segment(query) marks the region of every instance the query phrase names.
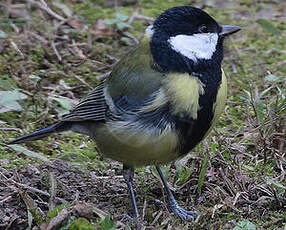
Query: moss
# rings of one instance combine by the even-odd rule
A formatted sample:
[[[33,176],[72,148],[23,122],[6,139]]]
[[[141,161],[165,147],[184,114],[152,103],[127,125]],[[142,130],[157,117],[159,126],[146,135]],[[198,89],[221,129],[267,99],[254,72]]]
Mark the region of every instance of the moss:
[[[109,17],[114,15],[115,11],[113,8],[104,8],[89,1],[86,1],[86,2],[72,5],[73,8],[86,22],[87,23],[91,25],[95,23],[95,21],[99,18],[106,18],[107,16]]]
[[[90,223],[87,219],[83,218],[79,218],[75,220],[74,220],[70,226],[69,226],[68,230],[94,230],[95,228],[95,226]]]

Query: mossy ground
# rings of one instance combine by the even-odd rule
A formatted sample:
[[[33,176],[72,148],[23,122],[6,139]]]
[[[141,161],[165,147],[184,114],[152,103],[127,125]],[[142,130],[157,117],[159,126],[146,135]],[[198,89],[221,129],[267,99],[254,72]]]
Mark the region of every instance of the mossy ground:
[[[11,91],[15,89],[28,97],[24,100],[17,100],[22,111],[10,111],[0,114],[0,229],[25,229],[29,226],[39,226],[57,216],[64,216],[62,210],[66,210],[69,214],[61,229],[113,229],[115,224],[122,229],[134,228],[134,224],[120,219],[130,205],[127,189],[120,174],[121,168],[120,164],[101,157],[95,150],[95,144],[86,137],[69,133],[51,136],[43,140],[25,144],[26,151],[16,151],[3,143],[8,140],[42,127],[55,121],[88,93],[90,89],[100,82],[96,79],[112,69],[113,64],[135,46],[136,39],[140,40],[143,31],[150,22],[148,18],[136,19],[130,24],[126,25],[136,8],[139,14],[153,19],[164,10],[173,6],[190,4],[190,1],[176,0],[160,1],[143,0],[93,1],[68,1],[60,0],[53,4],[47,1],[49,7],[60,16],[71,19],[65,24],[35,5],[20,1],[0,4],[0,91]],[[286,125],[285,118],[286,28],[285,11],[286,5],[281,1],[258,1],[243,0],[239,1],[192,1],[192,5],[202,7],[221,23],[241,26],[243,30],[225,41],[225,57],[223,66],[229,80],[229,94],[227,106],[215,130],[204,143],[183,159],[166,167],[164,171],[175,192],[178,202],[187,209],[197,210],[201,215],[197,222],[191,223],[183,222],[168,213],[166,207],[155,202],[156,199],[164,200],[163,192],[153,167],[140,168],[136,170],[135,181],[135,188],[142,221],[146,229],[254,229],[285,229],[286,224],[285,141]],[[36,153],[42,154],[49,159],[60,159],[43,162]],[[115,19],[110,26],[106,26],[102,19]],[[202,160],[207,152],[209,157],[207,164],[203,165]],[[79,204],[83,205],[89,212],[78,211]],[[199,176],[205,166],[206,174]],[[204,181],[202,186],[198,186],[200,179]],[[33,208],[38,211],[29,216]],[[41,214],[45,218],[37,218],[37,213]],[[89,204],[99,209],[94,211]],[[125,29],[118,30],[121,25]],[[112,216],[110,220],[105,214]],[[124,15],[129,16],[126,21]]]

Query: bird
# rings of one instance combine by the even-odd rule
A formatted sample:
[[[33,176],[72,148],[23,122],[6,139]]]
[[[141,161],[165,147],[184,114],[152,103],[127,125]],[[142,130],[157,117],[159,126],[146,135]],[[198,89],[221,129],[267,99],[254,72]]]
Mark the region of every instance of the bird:
[[[242,29],[237,26],[220,24],[206,12],[198,8],[190,6],[178,6],[166,10],[157,17],[152,24],[147,27],[140,43],[117,63],[107,78],[103,80],[81,101],[67,114],[56,123],[10,141],[8,144],[19,144],[44,138],[50,134],[71,131],[89,136],[96,144],[98,150],[103,156],[119,162],[123,165],[122,173],[130,194],[133,211],[132,218],[138,218],[139,214],[133,184],[134,168],[151,165],[155,166],[167,195],[166,201],[168,210],[182,220],[191,221],[196,217],[196,212],[183,209],[176,201],[161,170],[161,165],[172,162],[186,155],[209,134],[223,111],[227,100],[227,81],[226,76],[222,69],[223,51],[223,42],[226,36],[233,34]]]

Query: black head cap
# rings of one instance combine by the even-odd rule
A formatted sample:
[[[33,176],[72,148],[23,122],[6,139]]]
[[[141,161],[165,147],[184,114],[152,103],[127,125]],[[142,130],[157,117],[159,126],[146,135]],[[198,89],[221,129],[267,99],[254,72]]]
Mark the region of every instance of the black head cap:
[[[167,10],[160,15],[154,22],[152,28],[152,33],[150,45],[151,50],[154,60],[163,72],[170,72],[174,71],[179,72],[199,73],[207,71],[212,72],[217,71],[221,71],[221,62],[223,58],[223,47],[222,45],[224,37],[238,31],[240,27],[232,26],[220,26],[212,17],[202,10],[191,6],[179,6]],[[217,39],[215,48],[211,47],[213,49],[211,59],[210,57],[206,58],[204,56],[192,59],[181,53],[170,44],[170,39],[172,39],[178,35],[184,35],[191,36],[201,34],[213,36]],[[190,47],[194,46],[198,47],[198,44],[194,43],[195,44],[190,43]],[[207,52],[203,46],[202,48],[202,52]]]
[[[178,6],[180,7],[175,7],[167,10],[160,15],[155,21],[153,25],[154,32],[155,31],[166,33],[169,36],[175,36],[179,34],[191,35],[197,33],[208,32],[212,32],[217,33],[220,31],[220,27],[218,23],[209,15],[201,9],[189,6]]]

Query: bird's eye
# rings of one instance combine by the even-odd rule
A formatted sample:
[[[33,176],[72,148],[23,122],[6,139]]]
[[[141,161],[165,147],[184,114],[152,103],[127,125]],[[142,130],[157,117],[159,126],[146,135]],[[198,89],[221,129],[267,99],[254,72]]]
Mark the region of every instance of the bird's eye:
[[[201,25],[198,30],[200,33],[207,33],[208,31],[208,29],[206,25]]]

